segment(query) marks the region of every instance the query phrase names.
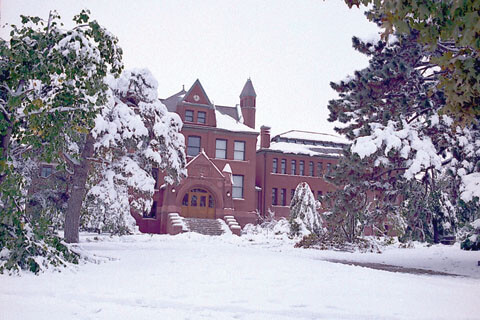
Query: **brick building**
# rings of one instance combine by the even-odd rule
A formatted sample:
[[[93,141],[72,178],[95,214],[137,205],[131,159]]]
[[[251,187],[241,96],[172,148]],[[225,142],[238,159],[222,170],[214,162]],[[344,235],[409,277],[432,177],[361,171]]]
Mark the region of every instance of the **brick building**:
[[[323,180],[323,173],[338,161],[344,142],[341,138],[332,135],[298,131],[290,131],[276,136],[270,139],[270,128],[262,126],[260,134],[260,148],[256,149],[259,133],[255,128],[256,92],[249,78],[240,94],[240,103],[234,107],[213,105],[198,79],[188,91],[182,90],[162,101],[170,112],[176,112],[184,123],[182,131],[185,138],[188,176],[180,185],[170,186],[162,184],[163,178],[161,174],[157,175],[158,182],[154,197],[154,204],[149,215],[141,217],[134,214],[141,231],[152,233],[171,233],[172,213],[176,213],[185,218],[221,219],[226,216],[233,216],[241,226],[257,221],[257,212],[264,216],[270,209],[278,216],[288,216],[288,208],[293,191],[300,182],[306,181],[317,195],[328,192],[336,188]]]

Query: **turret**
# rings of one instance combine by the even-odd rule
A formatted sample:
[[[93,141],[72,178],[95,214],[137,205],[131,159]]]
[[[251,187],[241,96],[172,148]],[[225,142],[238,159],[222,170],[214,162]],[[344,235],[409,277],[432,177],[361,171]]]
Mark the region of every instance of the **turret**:
[[[253,86],[251,79],[248,79],[244,86],[242,91],[240,95],[240,105],[244,122],[244,124],[253,129],[255,129],[255,121],[256,93]]]

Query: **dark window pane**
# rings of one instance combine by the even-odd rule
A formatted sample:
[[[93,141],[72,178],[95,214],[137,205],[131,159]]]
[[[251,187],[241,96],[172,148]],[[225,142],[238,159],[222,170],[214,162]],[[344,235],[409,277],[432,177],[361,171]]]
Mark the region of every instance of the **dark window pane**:
[[[286,205],[286,189],[283,189],[282,187],[281,192],[281,205],[284,206]]]
[[[277,188],[273,188],[272,191],[272,205],[277,205]]]
[[[319,162],[317,165],[317,176],[322,176],[323,172],[323,163]]]
[[[186,193],[183,198],[182,202],[182,206],[188,206],[188,193]]]
[[[305,175],[305,165],[303,159],[301,162],[300,160],[299,167],[300,165],[299,171],[300,169],[300,175],[303,175],[301,176]]]
[[[201,196],[200,199],[200,207],[206,207],[206,196]]]
[[[214,204],[213,197],[211,196],[209,196],[209,200],[208,207],[210,208],[214,208]]]
[[[242,175],[233,175],[232,198],[243,198],[244,177],[243,175]]]
[[[314,164],[311,160],[309,163],[309,174],[310,176],[314,176]]]
[[[185,113],[185,121],[189,122],[193,122],[194,114],[195,113],[191,110],[186,110]]]
[[[201,138],[199,137],[194,136],[190,136],[188,137],[187,150],[187,155],[190,156],[195,156],[199,154],[200,152],[201,142]]]
[[[199,111],[197,114],[197,122],[203,124],[207,123],[206,122],[206,113],[204,112]]]
[[[296,160],[292,160],[291,163],[291,173],[292,175],[296,175]]]
[[[191,198],[191,206],[197,206],[197,196],[195,195],[194,194]]]
[[[277,173],[278,161],[278,159],[276,158],[274,158],[272,164],[272,173]]]
[[[215,157],[218,158],[222,159],[226,159],[227,153],[227,141],[222,139],[217,139],[216,142],[216,153]]]
[[[281,161],[281,172],[282,174],[286,174],[286,161],[287,160],[283,159]]]
[[[245,142],[243,141],[235,141],[234,144],[234,160],[245,160]]]

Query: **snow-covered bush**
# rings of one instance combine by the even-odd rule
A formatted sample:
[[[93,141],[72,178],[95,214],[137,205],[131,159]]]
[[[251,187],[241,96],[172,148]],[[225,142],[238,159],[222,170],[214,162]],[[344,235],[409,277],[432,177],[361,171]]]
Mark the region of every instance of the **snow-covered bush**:
[[[465,239],[461,244],[461,248],[464,250],[471,250],[476,251],[480,250],[480,219],[477,219],[470,224],[470,231],[467,235]]]
[[[318,206],[317,202],[309,186],[306,182],[302,182],[297,186],[290,205],[290,215],[289,220],[291,232],[294,235],[306,236],[312,233],[319,234],[323,232],[323,222],[321,217],[317,210]]]

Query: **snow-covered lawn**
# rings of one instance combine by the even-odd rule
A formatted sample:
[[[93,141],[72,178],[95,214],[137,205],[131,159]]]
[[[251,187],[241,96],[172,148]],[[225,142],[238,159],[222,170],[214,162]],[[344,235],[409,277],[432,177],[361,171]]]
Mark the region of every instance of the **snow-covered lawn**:
[[[293,249],[291,241],[227,235],[219,237],[211,237],[194,234],[184,234],[176,236],[156,235],[136,235],[119,238],[100,237],[100,241],[94,240],[94,235],[82,235],[81,250],[104,262],[97,264],[89,263],[57,273],[49,271],[38,276],[24,274],[20,277],[0,275],[0,319],[248,319],[479,319],[480,267],[475,266],[480,258],[479,252],[463,252],[456,247],[438,246],[413,249],[388,249],[382,254],[343,253],[331,251]],[[421,267],[469,276],[465,277],[438,276],[396,273],[323,261],[322,259],[343,259]]]

